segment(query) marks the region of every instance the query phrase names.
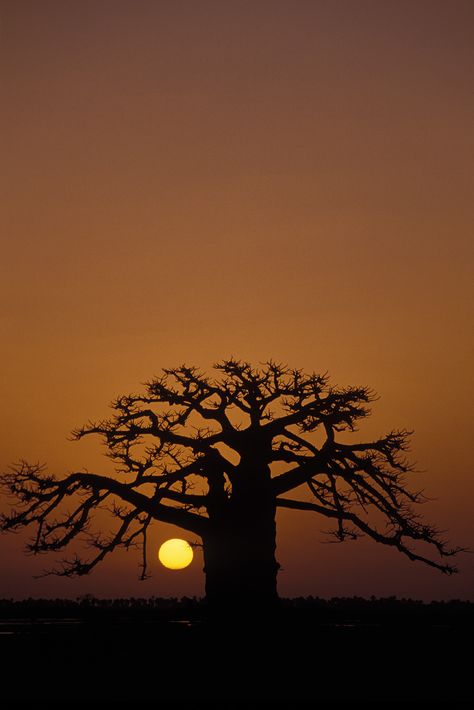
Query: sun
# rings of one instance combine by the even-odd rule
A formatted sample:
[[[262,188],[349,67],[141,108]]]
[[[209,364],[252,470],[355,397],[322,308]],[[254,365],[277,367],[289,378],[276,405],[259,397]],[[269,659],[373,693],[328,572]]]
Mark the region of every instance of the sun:
[[[188,542],[182,539],[178,539],[169,539],[160,546],[158,553],[158,558],[162,565],[170,569],[175,570],[183,569],[191,563],[193,558],[193,552],[192,548]]]

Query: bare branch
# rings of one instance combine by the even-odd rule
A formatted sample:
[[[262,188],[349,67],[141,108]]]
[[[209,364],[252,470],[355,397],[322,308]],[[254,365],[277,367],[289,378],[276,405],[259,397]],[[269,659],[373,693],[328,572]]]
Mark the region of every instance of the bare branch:
[[[0,478],[0,485],[16,507],[0,518],[0,529],[13,531],[30,526],[36,532],[28,549],[34,554],[58,550],[85,538],[96,557],[85,561],[78,555],[61,564],[58,574],[86,574],[117,547],[139,547],[142,554],[141,577],[147,577],[147,531],[154,520],[171,523],[205,538],[230,519],[245,521],[249,511],[269,510],[274,514],[275,506],[314,511],[336,522],[335,537],[338,541],[364,534],[447,573],[455,569],[429,559],[408,547],[407,541],[426,544],[443,558],[458,553],[460,548],[449,549],[437,529],[423,522],[414,507],[426,500],[421,492],[409,488],[407,481],[414,468],[406,458],[411,431],[394,430],[377,440],[366,443],[339,441],[339,433],[355,433],[358,423],[370,414],[370,404],[377,398],[368,387],[331,387],[327,374],[305,373],[269,359],[257,367],[233,357],[214,364],[218,376],[209,378],[196,367],[186,365],[162,370],[162,374],[146,383],[144,393],[118,397],[112,404],[112,417],[98,422],[90,422],[72,433],[77,440],[94,433],[101,437],[117,472],[112,477],[79,471],[57,480],[41,466],[22,462]],[[106,510],[118,528],[108,536],[95,532],[92,525],[97,510]],[[304,485],[312,497],[311,502],[289,500],[281,496]],[[387,526],[382,533],[367,520],[373,514]],[[233,425],[229,414],[237,409],[245,423]],[[271,463],[287,464],[279,474],[272,476]]]
[[[456,567],[446,564],[441,564],[427,557],[416,553],[408,547],[403,541],[404,534],[398,530],[391,535],[384,535],[369,525],[354,513],[348,511],[330,510],[320,505],[314,503],[281,498],[276,498],[277,507],[299,510],[312,511],[340,521],[349,521],[367,535],[376,541],[386,545],[395,547],[412,561],[421,561],[447,574],[457,573]],[[441,556],[452,556],[466,550],[462,548],[447,548],[444,542],[437,538],[439,531],[429,528],[421,539],[436,546]]]

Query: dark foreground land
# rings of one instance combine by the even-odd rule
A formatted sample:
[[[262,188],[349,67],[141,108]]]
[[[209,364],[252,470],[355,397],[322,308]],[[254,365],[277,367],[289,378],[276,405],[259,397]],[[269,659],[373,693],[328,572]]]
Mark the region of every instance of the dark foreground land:
[[[212,707],[304,706],[317,708],[335,704],[351,707],[356,703],[398,707],[408,704],[423,706],[467,707],[473,702],[473,638],[474,604],[459,601],[427,604],[405,600],[319,599],[285,600],[276,619],[252,618],[233,608],[220,620],[209,620],[204,604],[196,600],[98,600],[88,597],[76,601],[58,600],[27,600],[19,603],[0,599],[1,707],[11,707],[18,703],[31,707],[40,700],[66,707],[112,706],[116,703],[160,708],[178,704],[187,708]]]

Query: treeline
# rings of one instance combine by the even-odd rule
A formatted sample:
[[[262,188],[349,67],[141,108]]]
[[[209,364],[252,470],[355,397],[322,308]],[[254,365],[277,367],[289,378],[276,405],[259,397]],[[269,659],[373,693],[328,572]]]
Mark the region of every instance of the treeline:
[[[53,608],[73,610],[85,608],[144,609],[167,609],[203,605],[205,600],[194,597],[159,597],[139,598],[135,597],[125,598],[98,598],[86,593],[74,599],[62,598],[37,598],[29,597],[22,600],[17,600],[5,598],[0,599],[0,611],[4,609],[41,608],[47,610]]]
[[[425,622],[431,624],[472,623],[474,618],[474,602],[459,599],[425,602],[413,599],[390,597],[383,598],[343,597],[324,598],[309,596],[281,600],[280,609],[281,618],[291,621],[311,621],[318,624],[339,624],[348,626],[365,624]],[[163,597],[97,598],[87,593],[74,599],[52,598],[0,599],[0,618],[54,618],[103,619],[175,621],[183,620],[196,621],[206,618],[207,608],[205,600],[197,597]],[[229,619],[240,612],[238,606],[228,607]]]
[[[108,608],[174,608],[182,606],[206,605],[205,599],[197,597],[160,597],[156,596],[146,597],[102,598],[96,597],[90,594],[86,594],[73,598],[38,598],[30,597],[19,600],[11,598],[0,598],[0,608],[11,607],[18,608],[32,606],[48,608],[52,607],[73,608],[91,607]],[[474,602],[460,599],[425,601],[409,598],[399,598],[395,596],[383,597],[378,598],[374,596],[368,598],[356,596],[348,597],[332,597],[328,599],[315,596],[301,596],[292,598],[281,598],[281,605],[285,608],[331,608],[364,607],[405,608],[409,607],[416,608],[474,608]]]

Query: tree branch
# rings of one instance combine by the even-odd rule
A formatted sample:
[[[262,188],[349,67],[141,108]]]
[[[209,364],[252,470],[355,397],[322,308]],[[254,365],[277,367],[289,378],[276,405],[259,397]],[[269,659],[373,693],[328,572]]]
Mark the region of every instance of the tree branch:
[[[412,561],[420,561],[447,574],[451,574],[457,571],[456,567],[446,564],[441,564],[429,558],[414,552],[403,543],[403,533],[397,531],[391,535],[384,535],[366,523],[358,516],[352,512],[339,510],[335,511],[313,503],[304,501],[298,501],[282,498],[276,498],[276,505],[283,508],[316,512],[322,515],[338,520],[344,520],[352,522],[358,528],[367,535],[378,542],[396,548]],[[460,548],[447,549],[442,541],[424,537],[420,539],[429,544],[435,545],[441,556],[452,556],[466,549]],[[430,532],[431,536],[438,531],[431,529]]]

